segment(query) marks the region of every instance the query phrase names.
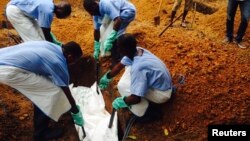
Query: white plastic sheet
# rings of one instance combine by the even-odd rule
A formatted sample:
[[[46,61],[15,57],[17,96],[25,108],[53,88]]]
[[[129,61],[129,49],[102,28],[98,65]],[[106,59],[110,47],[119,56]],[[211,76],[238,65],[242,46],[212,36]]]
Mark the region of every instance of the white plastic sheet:
[[[80,107],[82,114],[83,112],[84,123],[84,127],[86,134],[86,136],[83,140],[83,133],[81,127],[77,125],[75,125],[77,131],[79,136],[79,139],[83,141],[118,141],[117,118],[117,114],[115,115],[112,128],[108,128],[108,127],[109,122],[111,114],[107,112],[105,108],[105,103],[101,92],[99,89],[99,95],[97,94],[96,89],[96,83],[94,83],[91,87],[91,88],[81,86],[75,87],[72,88],[72,84],[70,88],[73,96],[76,102]]]

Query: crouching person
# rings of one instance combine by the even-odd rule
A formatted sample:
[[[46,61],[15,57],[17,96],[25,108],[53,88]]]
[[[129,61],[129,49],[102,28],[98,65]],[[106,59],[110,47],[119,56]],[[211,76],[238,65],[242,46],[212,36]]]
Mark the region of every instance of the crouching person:
[[[120,54],[124,55],[120,63],[119,63],[110,71],[105,74],[101,79],[99,85],[101,89],[106,88],[111,80],[115,76],[125,67],[125,71],[118,84],[118,89],[121,96],[115,99],[112,104],[115,109],[117,110],[121,108],[129,108],[132,113],[142,119],[149,118],[154,119],[158,118],[161,114],[159,112],[160,108],[155,108],[158,104],[164,103],[170,99],[172,90],[172,80],[169,72],[165,65],[159,58],[154,55],[149,51],[143,48],[137,46],[137,42],[135,38],[130,34],[124,34],[119,37],[117,41],[118,51]]]
[[[46,140],[59,138],[63,134],[63,130],[59,128],[49,128],[49,124],[50,120],[58,121],[61,115],[70,110],[75,124],[83,125],[83,119],[80,110],[72,96],[68,86],[69,84],[69,80],[68,65],[73,64],[81,58],[82,54],[80,46],[74,42],[69,42],[61,47],[52,43],[45,41],[30,41],[17,45],[0,49],[0,83],[8,85],[16,89],[33,102],[34,106],[34,140],[40,139],[42,140]]]
[[[136,12],[136,8],[135,7],[130,1],[126,0],[83,0],[83,5],[85,9],[89,14],[93,16],[94,28],[94,52],[93,56],[97,61],[101,52],[101,56],[109,56],[108,54],[111,52],[112,63],[115,64],[117,60],[120,60],[120,56],[117,53],[115,49],[117,47],[113,46],[113,45],[117,38],[124,33],[129,24],[134,20]]]

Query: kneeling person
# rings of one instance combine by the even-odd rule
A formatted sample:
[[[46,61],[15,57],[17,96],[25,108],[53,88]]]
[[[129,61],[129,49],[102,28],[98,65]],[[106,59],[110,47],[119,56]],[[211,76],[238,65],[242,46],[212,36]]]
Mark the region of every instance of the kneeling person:
[[[99,57],[101,44],[103,44],[104,52],[105,53],[111,51],[111,56],[114,60],[116,59],[120,60],[119,55],[115,54],[117,53],[114,48],[113,45],[115,41],[119,36],[123,34],[130,23],[134,20],[136,12],[136,8],[135,7],[130,1],[126,0],[84,0],[83,5],[85,9],[89,14],[93,16],[94,28],[94,52],[93,57],[97,60]],[[112,31],[108,32],[109,26],[112,26]],[[102,27],[106,30],[102,32],[101,33],[101,28]],[[105,40],[103,36],[108,36]],[[106,41],[101,41],[104,40]]]
[[[121,97],[115,99],[112,104],[113,108],[117,109],[129,107],[132,113],[140,117],[144,116],[145,112],[149,110],[152,104],[159,104],[164,103],[170,99],[172,90],[172,81],[171,76],[168,70],[163,62],[157,57],[149,51],[143,48],[137,46],[137,42],[135,38],[130,34],[124,34],[119,37],[117,43],[118,48],[118,52],[124,55],[120,63],[119,63],[110,71],[103,76],[100,81],[100,88],[106,88],[111,80],[111,78],[117,75],[122,69],[126,67],[125,71],[118,84],[118,89]],[[153,115],[153,110],[150,110],[149,115]]]

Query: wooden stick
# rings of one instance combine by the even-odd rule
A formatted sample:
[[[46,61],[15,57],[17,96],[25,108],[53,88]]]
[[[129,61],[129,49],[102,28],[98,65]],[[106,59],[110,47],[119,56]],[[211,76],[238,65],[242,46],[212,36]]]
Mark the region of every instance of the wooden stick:
[[[180,18],[183,14],[184,13],[181,14],[174,20],[170,23],[169,24],[166,28],[165,26],[165,29],[159,34],[159,38],[172,24]]]

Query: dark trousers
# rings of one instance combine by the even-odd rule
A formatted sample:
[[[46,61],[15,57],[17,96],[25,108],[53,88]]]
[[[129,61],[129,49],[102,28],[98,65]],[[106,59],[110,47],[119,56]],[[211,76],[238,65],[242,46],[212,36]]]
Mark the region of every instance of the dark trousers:
[[[248,22],[250,14],[250,0],[246,0],[241,2],[236,0],[228,0],[227,14],[226,29],[226,36],[230,39],[228,40],[233,40],[234,22],[235,16],[238,6],[240,7],[241,18],[241,22],[239,26],[237,34],[236,39],[237,42],[241,42],[244,35],[246,31],[248,24]]]
[[[50,118],[41,111],[38,107],[34,105],[34,115],[33,119],[34,125],[34,137],[36,137],[41,136],[44,131],[46,131],[46,128],[47,130],[49,124]]]
[[[142,117],[137,117],[137,120],[135,120],[139,123],[147,123],[159,120],[162,120],[163,116],[163,112],[162,110],[163,104],[157,104],[149,101],[149,105],[145,113]]]

